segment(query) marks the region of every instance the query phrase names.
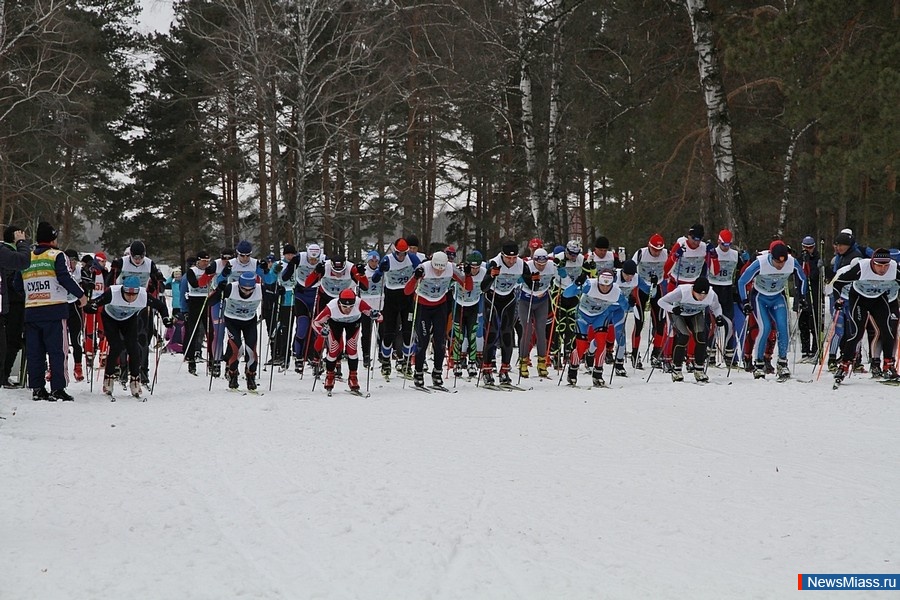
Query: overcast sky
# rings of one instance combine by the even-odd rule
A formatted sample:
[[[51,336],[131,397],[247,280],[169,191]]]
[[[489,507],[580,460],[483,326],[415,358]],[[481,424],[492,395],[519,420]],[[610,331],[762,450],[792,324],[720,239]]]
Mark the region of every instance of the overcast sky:
[[[171,22],[173,17],[172,0],[139,0],[143,10],[139,20],[139,31],[146,33],[153,31],[158,31],[163,32],[167,31]]]

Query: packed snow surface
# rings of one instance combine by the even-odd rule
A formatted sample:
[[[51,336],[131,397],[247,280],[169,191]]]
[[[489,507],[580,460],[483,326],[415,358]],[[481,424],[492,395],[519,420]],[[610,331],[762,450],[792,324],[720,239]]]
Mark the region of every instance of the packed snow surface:
[[[710,368],[711,384],[675,383],[658,370],[647,383],[648,369],[612,379],[611,389],[575,389],[533,376],[521,382],[530,392],[498,392],[446,378],[459,394],[415,392],[409,383],[372,374],[369,399],[351,396],[341,381],[330,398],[311,377],[285,373],[260,372],[262,396],[228,393],[225,380],[190,376],[175,355],[160,360],[158,384],[145,404],[119,390],[115,404],[85,381],[70,385],[75,403],[33,402],[28,390],[0,390],[0,599],[415,599],[778,598],[796,595],[797,573],[900,573],[900,468],[900,390],[855,374],[836,392],[826,371],[818,382],[810,365],[793,365],[794,377],[812,382],[755,381],[745,372]]]

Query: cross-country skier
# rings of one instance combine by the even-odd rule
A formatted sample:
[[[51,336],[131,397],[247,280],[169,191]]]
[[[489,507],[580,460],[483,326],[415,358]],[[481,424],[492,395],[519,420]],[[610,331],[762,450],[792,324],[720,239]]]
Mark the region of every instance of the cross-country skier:
[[[405,239],[399,238],[394,242],[392,251],[385,254],[379,265],[379,272],[372,277],[384,280],[384,297],[379,349],[382,375],[387,378],[391,373],[391,356],[397,334],[401,335],[403,347],[403,356],[398,363],[398,369],[404,369],[403,374],[411,377],[411,369],[408,361],[412,351],[411,343],[412,327],[411,315],[413,307],[412,297],[405,294],[404,289],[420,262],[418,256],[410,252],[410,246]]]
[[[531,280],[520,287],[518,295],[518,318],[523,327],[519,347],[519,371],[522,378],[529,377],[529,359],[532,347],[532,340],[536,340],[538,376],[544,378],[549,376],[547,361],[547,329],[546,325],[550,308],[551,288],[559,283],[560,277],[555,265],[549,263],[549,254],[540,246],[533,250],[531,259],[527,264],[531,274]],[[539,241],[536,237],[532,242]]]
[[[258,363],[257,343],[258,333],[257,325],[258,319],[257,312],[262,301],[262,288],[255,273],[250,271],[243,271],[237,281],[231,282],[224,281],[219,284],[217,290],[224,301],[223,315],[228,338],[226,358],[228,385],[230,389],[238,389],[238,371],[242,350],[245,357],[245,373],[247,389],[253,391],[257,389],[256,378]]]
[[[854,265],[839,274],[833,284],[838,298],[835,309],[841,311],[842,304],[847,304],[845,330],[841,345],[841,362],[835,376],[835,385],[840,384],[849,372],[863,336],[866,322],[871,318],[876,331],[876,337],[881,339],[883,356],[882,379],[892,382],[899,382],[894,357],[898,324],[897,292],[900,287],[900,273],[888,250],[879,247],[870,259],[861,259]]]
[[[471,291],[460,285],[453,285],[454,299],[457,313],[454,319],[452,349],[452,355],[454,366],[454,377],[461,377],[466,369],[469,378],[477,377],[479,370],[478,352],[477,348],[478,338],[479,319],[482,309],[482,293],[481,284],[486,274],[481,253],[476,250],[466,256],[467,263],[459,267],[464,270],[468,264],[473,284]]]
[[[650,326],[652,330],[652,349],[650,358],[652,367],[661,368],[661,357],[665,333],[665,319],[664,312],[658,306],[658,299],[665,293],[664,278],[665,267],[668,257],[668,251],[665,247],[665,240],[659,233],[655,233],[649,238],[647,246],[638,250],[632,258],[637,265],[638,274],[642,280],[650,284],[650,292],[638,292],[640,303],[640,311],[643,313],[649,301]],[[641,332],[636,321],[633,337],[632,361],[635,369],[643,369],[638,350],[640,341],[639,337]],[[644,326],[642,320],[639,325]]]
[[[481,284],[485,299],[484,313],[485,317],[485,338],[482,369],[482,378],[486,385],[493,385],[493,372],[498,345],[501,351],[501,363],[498,382],[502,385],[511,385],[510,364],[512,356],[517,318],[515,292],[523,280],[532,283],[530,269],[518,255],[518,245],[512,241],[507,241],[502,244],[501,251],[490,263],[487,274]]]
[[[415,370],[413,380],[416,387],[424,387],[424,367],[429,342],[433,341],[434,365],[431,373],[433,386],[443,387],[442,371],[446,348],[446,328],[448,313],[448,293],[451,281],[463,286],[469,292],[473,286],[470,272],[460,273],[448,259],[446,253],[439,251],[433,254],[431,259],[420,264],[413,272],[413,278],[408,281],[403,291],[408,295],[413,295],[416,304],[414,329],[415,333]]]
[[[592,378],[595,386],[605,386],[602,366],[607,339],[616,337],[615,327],[624,326],[624,316],[628,306],[627,300],[615,284],[615,272],[611,269],[602,269],[595,277],[589,278],[588,271],[584,270],[563,292],[564,297],[578,297],[579,301],[576,325],[577,329],[575,344],[569,359],[567,382],[571,385],[577,385],[578,366],[593,341],[598,349],[595,355],[592,370]]]
[[[142,337],[146,328],[143,315],[150,309],[156,310],[162,315],[164,324],[168,327],[172,325],[166,303],[150,295],[137,275],[129,275],[123,278],[123,283],[110,286],[99,298],[92,299],[86,307],[86,311],[96,313],[99,307],[105,307],[102,316],[104,328],[109,345],[109,353],[104,375],[103,392],[109,395],[113,394],[116,378],[120,376],[118,371],[126,368],[124,364],[119,364],[123,356],[123,350],[127,352],[127,370],[129,377],[129,392],[136,397],[140,397],[142,391],[140,378]]]
[[[719,327],[725,327],[726,323],[716,294],[710,294],[710,281],[704,277],[699,277],[691,284],[681,284],[659,300],[659,306],[668,313],[670,324],[675,333],[675,343],[673,351],[673,363],[672,380],[678,382],[683,381],[682,367],[687,354],[688,340],[693,339],[695,360],[698,367],[693,370],[695,379],[700,382],[708,382],[708,377],[701,365],[706,365],[707,342],[707,309],[711,310]]]
[[[381,321],[379,312],[357,297],[353,290],[348,288],[339,293],[338,298],[331,300],[315,318],[311,326],[319,336],[316,343],[320,352],[324,350],[325,374],[324,388],[330,392],[334,387],[336,364],[344,353],[348,359],[348,385],[351,391],[358,393],[360,388],[358,377],[360,321],[363,314],[377,322]]]
[[[777,375],[780,381],[790,377],[787,358],[789,340],[788,313],[784,291],[789,280],[795,273],[800,282],[800,295],[804,303],[807,292],[807,281],[799,264],[789,254],[787,246],[780,242],[773,245],[769,253],[762,254],[745,269],[738,282],[738,290],[741,298],[744,315],[754,312],[759,329],[754,346],[754,378],[765,378],[764,352],[773,321],[776,327],[778,348]],[[753,290],[748,296],[747,285],[753,282]]]

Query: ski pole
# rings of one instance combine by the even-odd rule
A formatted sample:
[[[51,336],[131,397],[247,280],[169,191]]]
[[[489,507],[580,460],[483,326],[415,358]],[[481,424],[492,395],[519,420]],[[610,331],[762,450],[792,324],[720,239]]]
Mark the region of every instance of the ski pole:
[[[323,292],[320,287],[316,292],[312,314],[309,317],[309,324],[307,327],[306,344],[305,342],[304,353],[301,361],[300,376],[302,381],[304,373],[310,345],[314,331],[312,327],[312,322],[317,317],[320,298]],[[318,368],[313,370],[319,373],[322,369],[322,357],[320,352]],[[299,317],[297,321],[299,326]]]
[[[284,294],[279,294],[276,304],[277,308],[277,313],[273,318],[273,330],[270,334],[270,341],[269,345],[277,345],[277,337],[281,327],[281,310],[286,293]],[[273,359],[272,369],[270,369],[270,377],[268,390],[271,391],[272,387],[274,371],[275,371],[274,356]],[[276,289],[278,287],[276,283]]]
[[[153,394],[158,375],[158,370],[160,359],[160,346],[158,343],[155,350],[155,363],[154,374],[151,382],[150,391],[151,397]],[[156,329],[158,335],[158,320],[159,316],[158,313],[154,313],[154,329]]]
[[[206,317],[206,308],[208,299],[210,294],[207,294],[200,309],[186,347],[183,347],[183,358],[179,365],[178,372],[180,373],[181,368],[188,359],[190,354],[193,350],[193,341],[201,320]]]
[[[491,289],[490,307],[488,315],[488,319],[485,325],[484,342],[484,350],[487,350],[489,343],[489,335],[492,322],[496,298],[496,294]],[[485,361],[483,357],[481,368],[479,368],[478,376],[476,379],[476,388],[479,387],[483,374]],[[486,352],[482,353],[486,355]]]
[[[536,331],[529,332],[527,328],[529,327],[536,328],[536,325],[531,324],[532,306],[534,298],[533,289],[529,296],[529,300],[525,323],[523,325],[522,343],[520,345],[520,350],[523,346],[527,349],[531,339],[531,334],[536,333]],[[530,354],[530,348],[523,358],[521,351],[520,352],[520,362],[527,359]],[[517,382],[517,386],[521,381],[522,377],[522,369],[520,364]]]
[[[422,280],[420,280],[416,285],[413,296],[414,306],[412,316],[413,329],[411,334],[411,338],[409,348],[409,354],[407,355],[406,370],[407,374],[409,372],[412,361],[412,354],[418,330],[417,324],[418,294],[419,286]],[[403,377],[402,389],[405,389],[407,377]]]

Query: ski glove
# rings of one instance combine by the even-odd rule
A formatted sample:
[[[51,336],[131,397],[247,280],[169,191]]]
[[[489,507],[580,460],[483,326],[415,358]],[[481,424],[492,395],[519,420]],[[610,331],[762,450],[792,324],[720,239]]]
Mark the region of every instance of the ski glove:
[[[804,298],[800,298],[799,297],[797,305],[800,312],[805,311],[809,308],[809,304],[807,300]]]
[[[745,301],[742,306],[742,311],[744,315],[750,315],[752,312],[752,306],[750,302],[749,301]]]
[[[227,279],[231,273],[232,271],[232,267],[230,263],[226,264],[221,273],[222,277],[226,278]]]
[[[530,279],[530,284],[532,289],[538,289],[541,285],[541,275],[538,273],[532,273]]]
[[[314,270],[318,275],[323,276],[324,276],[325,272],[325,266],[323,262],[319,262],[316,266]]]
[[[840,311],[843,309],[844,303],[844,299],[840,296],[834,303],[834,307],[836,311]]]
[[[685,250],[684,246],[680,245],[679,245],[677,249],[675,250],[674,254],[676,258],[680,259],[684,254]]]
[[[588,274],[584,272],[582,272],[575,280],[575,284],[579,287],[583,286],[587,280],[588,276]]]
[[[676,315],[681,315],[684,309],[680,306],[674,306],[671,311],[671,314]]]
[[[172,327],[174,322],[172,318],[170,317],[165,317],[162,319],[163,325],[167,328]]]
[[[649,279],[651,285],[654,286],[658,284],[658,276],[655,274],[650,274]]]
[[[424,269],[421,265],[414,270],[414,271],[413,275],[415,279],[422,279],[424,276]]]
[[[96,314],[98,308],[97,304],[93,301],[90,301],[85,305],[83,311],[89,314]]]
[[[389,271],[390,267],[389,263],[386,259],[379,264],[379,269],[381,272],[385,272]]]
[[[365,274],[365,264],[361,262],[355,265],[355,266],[357,273],[361,276]]]
[[[593,271],[596,269],[596,262],[593,260],[588,260],[583,263],[583,267],[582,268],[583,272],[586,271],[588,272]]]
[[[281,272],[283,268],[283,264],[280,262],[278,262],[274,264],[272,268],[274,273],[277,274]]]
[[[301,255],[297,254],[295,256],[291,258],[290,263],[296,266],[300,264],[300,256]]]
[[[635,295],[629,294],[628,299],[628,304],[630,308],[633,308],[636,304],[636,300],[634,296]]]
[[[381,314],[379,310],[373,309],[369,311],[369,317],[374,320],[378,320]]]
[[[472,276],[475,266],[469,263],[465,263],[462,268],[463,272],[464,275],[468,276]]]
[[[706,246],[707,250],[707,253],[711,253],[715,252],[717,245],[717,244],[711,241],[709,241]]]
[[[725,326],[726,322],[724,316],[720,315],[715,318],[715,322],[717,326],[721,327]]]
[[[494,262],[492,261],[490,264],[490,269],[489,274],[491,278],[496,278],[500,273],[500,269],[498,265]]]
[[[325,337],[327,337],[330,333],[330,328],[328,324],[327,323],[322,326],[322,327],[320,331],[320,336]]]

